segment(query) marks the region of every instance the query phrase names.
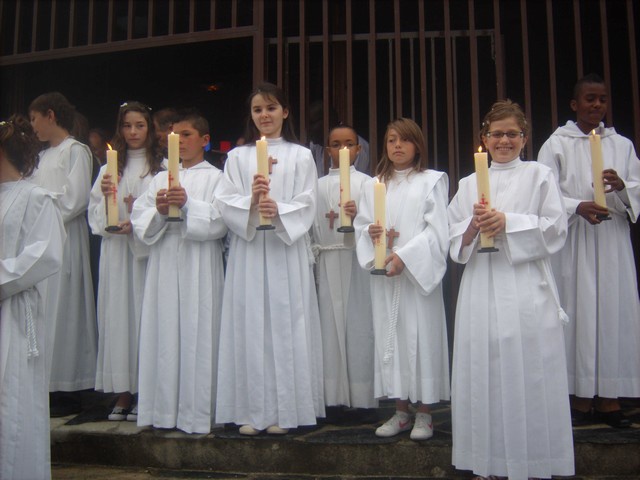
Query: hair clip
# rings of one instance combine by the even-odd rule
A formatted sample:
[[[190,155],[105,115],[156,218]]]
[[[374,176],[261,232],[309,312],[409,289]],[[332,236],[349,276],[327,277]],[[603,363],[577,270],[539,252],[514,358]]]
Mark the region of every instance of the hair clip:
[[[6,120],[8,121],[0,121],[0,126],[11,125],[14,123],[10,120]]]
[[[121,104],[120,107],[120,108],[124,108],[124,107],[128,106],[128,102],[125,102]]]

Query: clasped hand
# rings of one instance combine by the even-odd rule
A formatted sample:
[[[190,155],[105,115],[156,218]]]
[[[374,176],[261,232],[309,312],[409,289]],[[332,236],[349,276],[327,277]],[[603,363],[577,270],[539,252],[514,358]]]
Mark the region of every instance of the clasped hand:
[[[174,186],[169,189],[162,189],[157,192],[156,197],[156,207],[159,213],[163,215],[168,215],[169,211],[169,206],[173,205],[181,208],[186,204],[188,197],[185,189],[181,186]]]
[[[257,206],[259,213],[266,218],[273,218],[277,216],[278,212],[278,207],[276,202],[269,197],[270,186],[269,185],[269,180],[262,175],[258,174],[253,176],[251,206]]]
[[[490,238],[494,237],[498,234],[505,231],[506,225],[506,217],[504,213],[496,210],[495,209],[487,210],[484,205],[476,203],[473,207],[473,216],[470,225],[476,231],[486,235]]]

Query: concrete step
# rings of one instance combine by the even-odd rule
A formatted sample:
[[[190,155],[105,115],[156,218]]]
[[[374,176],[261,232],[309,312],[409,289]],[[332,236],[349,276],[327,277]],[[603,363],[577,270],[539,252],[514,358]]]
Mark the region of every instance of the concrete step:
[[[52,462],[59,464],[58,472],[88,465],[125,468],[169,478],[177,472],[192,475],[175,478],[374,478],[434,478],[467,479],[471,477],[470,472],[456,471],[451,465],[451,422],[449,405],[443,403],[433,409],[435,432],[433,439],[422,442],[410,441],[408,432],[389,439],[377,438],[373,432],[379,423],[373,418],[349,418],[348,413],[333,424],[326,423],[312,428],[301,428],[282,436],[261,435],[254,437],[241,436],[233,426],[217,429],[206,435],[189,435],[176,430],[141,428],[129,422],[111,422],[104,420],[110,409],[108,402],[102,401],[77,416],[52,419]],[[574,429],[576,460],[576,479],[640,479],[640,406],[633,406],[625,411],[635,422],[632,428],[615,430],[605,425],[594,425]],[[382,421],[392,414],[393,405],[388,403],[371,413]],[[73,478],[62,473],[56,478]],[[153,478],[132,476],[123,478]]]

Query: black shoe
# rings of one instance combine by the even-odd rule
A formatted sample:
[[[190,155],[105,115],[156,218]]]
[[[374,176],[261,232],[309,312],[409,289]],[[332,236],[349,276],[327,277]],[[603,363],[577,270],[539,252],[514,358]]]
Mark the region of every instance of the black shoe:
[[[585,412],[571,408],[571,417],[572,427],[576,427],[588,425],[593,424],[594,422],[593,416],[590,410]]]
[[[627,428],[631,426],[632,422],[627,418],[623,415],[621,410],[616,410],[608,412],[602,412],[596,411],[595,415],[598,420],[599,421],[608,425],[614,428]]]

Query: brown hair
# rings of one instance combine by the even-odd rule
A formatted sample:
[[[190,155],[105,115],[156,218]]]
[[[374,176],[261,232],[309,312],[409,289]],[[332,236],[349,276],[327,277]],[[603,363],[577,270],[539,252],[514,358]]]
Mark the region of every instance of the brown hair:
[[[28,108],[29,112],[34,111],[38,112],[44,115],[50,110],[54,113],[57,125],[69,132],[74,129],[76,111],[74,106],[69,102],[65,96],[58,92],[51,92],[40,95],[32,101]]]
[[[402,139],[409,141],[414,144],[416,151],[414,162],[413,170],[419,172],[427,169],[427,162],[425,140],[422,132],[420,128],[413,120],[406,118],[398,118],[388,124],[385,133],[383,142],[381,158],[377,166],[376,173],[384,183],[392,178],[394,170],[394,163],[388,158],[387,146],[390,130],[395,130]]]
[[[293,129],[293,118],[291,108],[288,100],[283,90],[275,85],[270,83],[263,83],[255,88],[248,97],[247,102],[249,113],[247,117],[244,136],[247,143],[253,143],[261,137],[258,129],[253,121],[251,114],[251,103],[253,98],[257,95],[261,95],[266,99],[274,101],[282,106],[282,108],[288,110],[288,117],[283,119],[282,132],[281,132],[283,139],[291,143],[298,143],[298,140]]]
[[[529,131],[529,126],[524,113],[519,105],[509,99],[497,101],[493,104],[491,109],[485,116],[481,126],[480,135],[480,141],[487,135],[491,122],[497,121],[512,117],[515,119],[524,135],[524,137],[528,137]]]
[[[40,144],[32,128],[28,119],[22,115],[12,115],[9,120],[0,122],[0,149],[5,157],[20,173],[24,177],[30,176],[38,165]]]

